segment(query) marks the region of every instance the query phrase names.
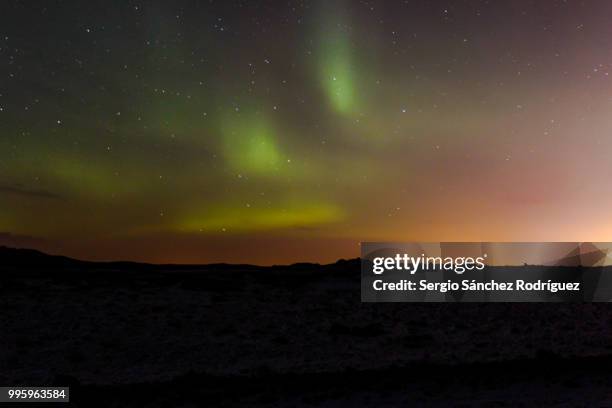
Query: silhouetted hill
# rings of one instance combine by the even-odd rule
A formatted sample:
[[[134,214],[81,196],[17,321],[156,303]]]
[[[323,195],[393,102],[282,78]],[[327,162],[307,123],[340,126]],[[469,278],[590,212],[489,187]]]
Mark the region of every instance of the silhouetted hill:
[[[354,272],[359,271],[360,263],[359,258],[347,260],[341,259],[334,263],[323,265],[316,263],[297,263],[289,265],[257,266],[259,265],[218,263],[210,264],[154,264],[126,261],[112,261],[100,262],[79,260],[63,256],[47,254],[38,250],[21,248],[12,248],[0,245],[0,268],[4,267],[19,268],[27,270],[32,269],[69,269],[82,268],[98,270],[110,269],[115,270],[119,269],[130,270],[173,270],[177,271],[212,270],[217,271],[221,270],[250,271],[262,270],[279,271],[313,271],[338,272],[347,271]]]
[[[0,246],[0,265],[3,266],[22,267],[31,268],[35,267],[58,268],[68,268],[85,266],[89,263],[81,261],[62,256],[49,255],[39,251],[31,249],[22,249]]]

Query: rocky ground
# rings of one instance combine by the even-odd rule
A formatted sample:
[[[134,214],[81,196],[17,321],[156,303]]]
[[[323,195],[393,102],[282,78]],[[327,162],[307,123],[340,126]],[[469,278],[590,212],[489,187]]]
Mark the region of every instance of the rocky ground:
[[[392,406],[405,404],[426,405],[612,405],[612,377],[608,368],[612,359],[612,312],[607,304],[361,304],[358,262],[354,260],[324,267],[312,265],[271,268],[209,266],[204,268],[144,267],[132,264],[55,266],[49,270],[11,265],[2,268],[0,282],[0,385],[34,385],[71,384],[74,406],[199,406],[203,403],[221,406]]]

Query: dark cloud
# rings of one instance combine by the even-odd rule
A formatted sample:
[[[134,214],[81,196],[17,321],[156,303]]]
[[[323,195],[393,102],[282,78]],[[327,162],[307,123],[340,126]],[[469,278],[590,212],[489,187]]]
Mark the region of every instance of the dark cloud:
[[[44,190],[37,190],[24,188],[20,186],[12,186],[0,185],[0,194],[6,194],[17,195],[27,197],[45,198],[52,199],[60,199],[61,197],[60,195]]]

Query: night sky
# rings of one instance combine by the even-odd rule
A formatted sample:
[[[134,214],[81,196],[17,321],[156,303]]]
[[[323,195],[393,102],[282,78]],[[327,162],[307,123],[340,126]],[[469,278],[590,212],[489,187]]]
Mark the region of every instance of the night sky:
[[[612,1],[284,1],[153,1],[3,1],[0,7],[0,244],[30,247],[86,259],[124,259],[157,262],[242,262],[266,264],[305,261],[327,262],[359,255],[359,241],[498,241],[612,241],[612,161]]]

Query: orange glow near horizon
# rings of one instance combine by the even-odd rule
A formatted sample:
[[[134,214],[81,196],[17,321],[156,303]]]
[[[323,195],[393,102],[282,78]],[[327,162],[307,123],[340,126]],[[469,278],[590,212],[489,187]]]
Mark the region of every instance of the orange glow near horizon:
[[[612,37],[612,2],[561,2],[546,6],[534,2],[458,3],[451,8],[434,2],[382,3],[376,8],[346,1],[335,4],[320,0],[306,7],[205,4],[185,10],[169,3],[135,11],[127,4],[97,13],[95,4],[86,10],[91,27],[84,28],[78,16],[86,11],[59,7],[53,15],[32,13],[30,24],[8,23],[0,40],[0,49],[12,58],[0,77],[0,245],[28,247],[90,260],[131,260],[162,263],[255,263],[327,262],[359,256],[359,241],[612,241],[609,210],[612,206],[612,136],[612,53],[605,39]],[[110,17],[123,23],[115,30],[104,30]]]

